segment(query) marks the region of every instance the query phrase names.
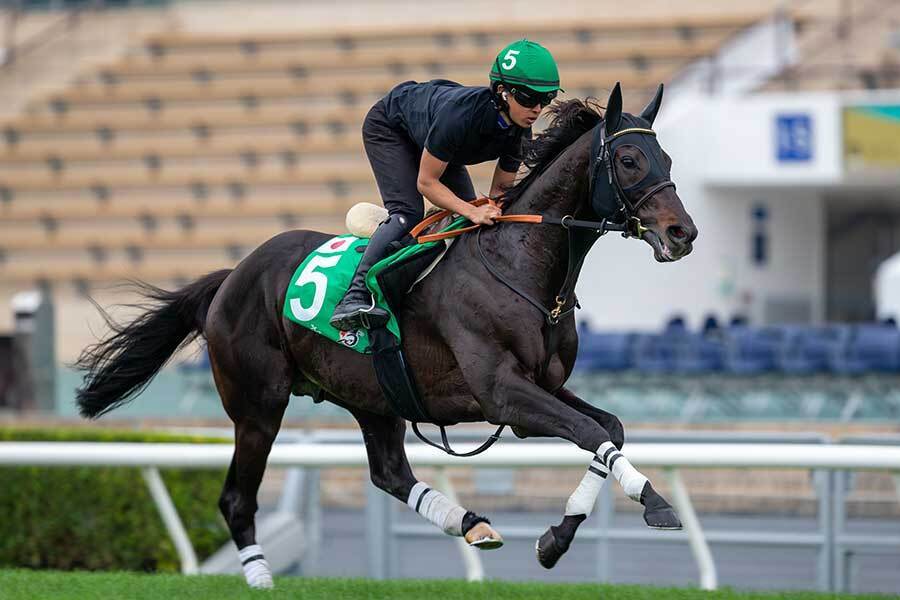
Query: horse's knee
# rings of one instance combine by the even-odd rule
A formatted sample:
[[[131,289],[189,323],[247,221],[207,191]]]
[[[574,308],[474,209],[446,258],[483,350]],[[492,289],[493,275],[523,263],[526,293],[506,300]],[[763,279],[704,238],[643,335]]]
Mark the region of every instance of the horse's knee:
[[[606,429],[591,419],[588,419],[578,425],[575,431],[576,442],[579,447],[589,452],[595,452],[604,443],[610,440],[610,436]]]
[[[605,425],[608,435],[609,433],[610,440],[617,449],[621,450],[624,444],[624,428],[620,419],[614,415],[610,415],[610,418]]]

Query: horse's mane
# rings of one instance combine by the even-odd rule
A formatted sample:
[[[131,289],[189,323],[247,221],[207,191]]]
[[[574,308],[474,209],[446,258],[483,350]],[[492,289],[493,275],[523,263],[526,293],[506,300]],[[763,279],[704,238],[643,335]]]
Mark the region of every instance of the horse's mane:
[[[555,159],[564,149],[574,143],[580,136],[594,127],[602,120],[602,108],[595,99],[588,98],[587,100],[573,99],[551,105],[548,109],[550,120],[549,126],[531,140],[526,141],[523,151],[523,163],[529,170],[527,175],[518,181],[504,193],[504,204],[508,206],[520,198],[533,181],[539,176],[545,166]]]

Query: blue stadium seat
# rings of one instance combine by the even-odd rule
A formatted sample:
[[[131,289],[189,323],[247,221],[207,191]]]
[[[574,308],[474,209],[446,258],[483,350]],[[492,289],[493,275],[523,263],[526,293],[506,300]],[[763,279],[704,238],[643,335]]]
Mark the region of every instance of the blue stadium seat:
[[[702,334],[706,336],[720,333],[720,325],[718,320],[715,315],[709,314],[704,318],[704,322],[702,328]]]
[[[685,337],[675,357],[674,366],[675,372],[687,374],[700,374],[721,371],[723,367],[725,354],[725,346],[721,337],[712,333],[708,335],[696,334],[690,334]]]
[[[576,368],[580,370],[593,371],[623,371],[632,367],[632,351],[635,335],[630,333],[593,333],[582,327],[579,336],[579,347]]]
[[[835,347],[839,347],[844,342],[846,335],[844,328],[837,326],[814,327],[810,326],[785,327],[785,337],[783,346],[777,356],[777,367],[786,374],[803,375],[824,372],[829,369],[829,357]]]
[[[634,346],[634,367],[639,371],[645,373],[670,373],[675,371],[675,359],[678,349],[678,334],[664,334],[641,334],[637,335]]]
[[[854,326],[850,328],[846,343],[836,347],[829,356],[829,368],[838,374],[852,375],[870,372],[884,372],[891,373],[900,372],[900,330],[890,325],[871,323]]]
[[[724,359],[724,367],[727,372],[738,375],[753,375],[771,373],[777,369],[777,357],[780,351],[786,335],[785,329],[778,327],[751,328],[743,326],[735,326],[728,329],[726,336],[726,351]]]

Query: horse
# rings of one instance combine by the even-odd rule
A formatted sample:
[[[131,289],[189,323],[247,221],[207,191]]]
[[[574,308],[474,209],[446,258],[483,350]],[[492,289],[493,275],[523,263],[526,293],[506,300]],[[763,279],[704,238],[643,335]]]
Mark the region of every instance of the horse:
[[[651,127],[661,104],[663,85],[639,116],[623,113],[621,87],[616,83],[604,111],[596,100],[570,99],[550,106],[550,125],[531,142],[524,157],[528,172],[503,196],[504,215],[542,215],[543,224],[502,223],[457,238],[436,268],[409,293],[405,305],[397,309],[407,360],[421,391],[423,404],[436,423],[486,422],[510,426],[517,437],[558,437],[594,454],[581,482],[568,499],[561,523],[550,527],[536,542],[537,559],[550,569],[568,549],[580,524],[589,516],[608,474],[612,472],[630,498],[644,505],[645,524],[658,530],[682,527],[672,507],[623,454],[624,428],[617,416],[589,404],[564,387],[577,357],[574,286],[588,249],[609,228],[648,243],[657,262],[672,262],[689,254],[698,232],[670,180],[671,159],[661,148]],[[86,372],[76,398],[82,416],[96,418],[136,397],[177,350],[199,335],[205,338],[216,388],[234,426],[235,446],[219,502],[250,587],[273,587],[271,571],[254,534],[257,493],[271,448],[291,395],[317,395],[349,411],[362,429],[372,482],[450,535],[463,536],[472,545],[485,549],[499,547],[503,539],[488,519],[458,505],[414,476],[404,449],[406,422],[393,411],[378,385],[371,357],[352,351],[282,317],[285,294],[297,265],[332,236],[315,231],[295,230],[279,234],[262,244],[232,269],[218,270],[172,292],[136,281],[146,300],[142,314],[129,323],[117,324],[107,317],[111,330],[106,338],[84,349],[75,365]]]

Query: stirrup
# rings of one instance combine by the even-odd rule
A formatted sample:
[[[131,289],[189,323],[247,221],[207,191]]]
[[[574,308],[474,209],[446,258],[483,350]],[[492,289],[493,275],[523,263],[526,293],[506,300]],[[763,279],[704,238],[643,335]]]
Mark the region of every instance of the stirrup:
[[[370,294],[371,299],[371,304],[368,308],[359,310],[358,317],[362,327],[368,330],[386,325],[389,320],[389,315],[385,310],[383,315],[380,314],[372,315],[372,311],[376,309],[376,305],[374,295]]]

